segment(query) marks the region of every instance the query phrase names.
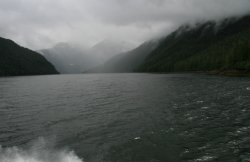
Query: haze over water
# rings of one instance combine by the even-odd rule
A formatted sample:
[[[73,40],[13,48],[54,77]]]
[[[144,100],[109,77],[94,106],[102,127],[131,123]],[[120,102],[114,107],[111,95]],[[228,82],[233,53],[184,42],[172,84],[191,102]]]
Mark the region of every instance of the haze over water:
[[[83,75],[34,76],[26,77],[12,77],[0,78],[0,145],[0,162],[17,162],[21,161],[30,162],[79,162],[83,161],[90,162],[153,162],[204,161],[250,161],[250,155],[250,78],[235,78],[215,76],[184,74],[87,74]]]

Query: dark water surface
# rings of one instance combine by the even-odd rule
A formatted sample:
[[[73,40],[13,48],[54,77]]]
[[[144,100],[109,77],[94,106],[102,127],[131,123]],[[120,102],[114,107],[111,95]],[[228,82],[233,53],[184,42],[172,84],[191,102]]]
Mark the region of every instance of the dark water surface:
[[[46,162],[167,162],[188,161],[192,162],[207,161],[243,162],[250,161],[250,78],[235,78],[214,76],[183,74],[85,74],[79,75],[37,76],[0,78],[0,146],[0,162],[19,162],[17,157],[25,159],[29,162],[38,162],[33,159],[39,159]],[[69,152],[72,149],[75,153]]]

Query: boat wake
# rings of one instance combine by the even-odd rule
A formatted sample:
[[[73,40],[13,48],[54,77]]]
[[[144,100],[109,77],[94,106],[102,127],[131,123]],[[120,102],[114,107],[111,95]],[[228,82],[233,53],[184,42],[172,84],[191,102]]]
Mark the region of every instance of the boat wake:
[[[62,150],[54,149],[49,142],[42,138],[32,144],[32,146],[26,149],[15,147],[4,148],[0,146],[0,162],[82,162],[84,161],[80,158],[72,151],[65,149]]]

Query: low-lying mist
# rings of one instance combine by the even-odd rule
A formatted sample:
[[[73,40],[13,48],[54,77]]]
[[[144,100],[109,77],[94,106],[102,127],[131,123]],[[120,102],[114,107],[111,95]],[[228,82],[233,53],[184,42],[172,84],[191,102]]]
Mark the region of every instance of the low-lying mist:
[[[62,2],[58,0],[51,1],[51,0],[36,1],[32,0],[12,0],[10,1],[0,1],[0,36],[14,40],[19,44],[34,50],[48,48],[60,42],[72,42],[79,43],[84,45],[91,46],[105,39],[112,38],[136,43],[138,45],[157,36],[173,31],[176,27],[184,23],[200,20],[207,20],[222,19],[228,17],[246,15],[250,10],[250,0],[153,0],[128,0],[124,1],[118,0],[83,0],[65,0]]]

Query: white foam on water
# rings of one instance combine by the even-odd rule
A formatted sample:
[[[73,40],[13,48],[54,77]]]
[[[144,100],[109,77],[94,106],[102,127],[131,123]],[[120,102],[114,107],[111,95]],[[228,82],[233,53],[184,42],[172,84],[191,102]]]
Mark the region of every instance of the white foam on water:
[[[250,91],[250,87],[245,88]]]
[[[245,109],[240,110],[243,112],[244,112],[248,111]]]
[[[76,155],[73,151],[66,150],[57,150],[52,148],[48,146],[48,144],[45,140],[41,138],[33,144],[30,148],[26,149],[23,149],[18,147],[14,147],[4,148],[0,146],[0,162],[83,162],[83,160]]]
[[[212,156],[205,155],[205,156],[199,158],[194,161],[199,162],[211,161],[216,157]]]
[[[206,106],[205,106],[200,108],[204,110],[206,110],[210,108]]]

